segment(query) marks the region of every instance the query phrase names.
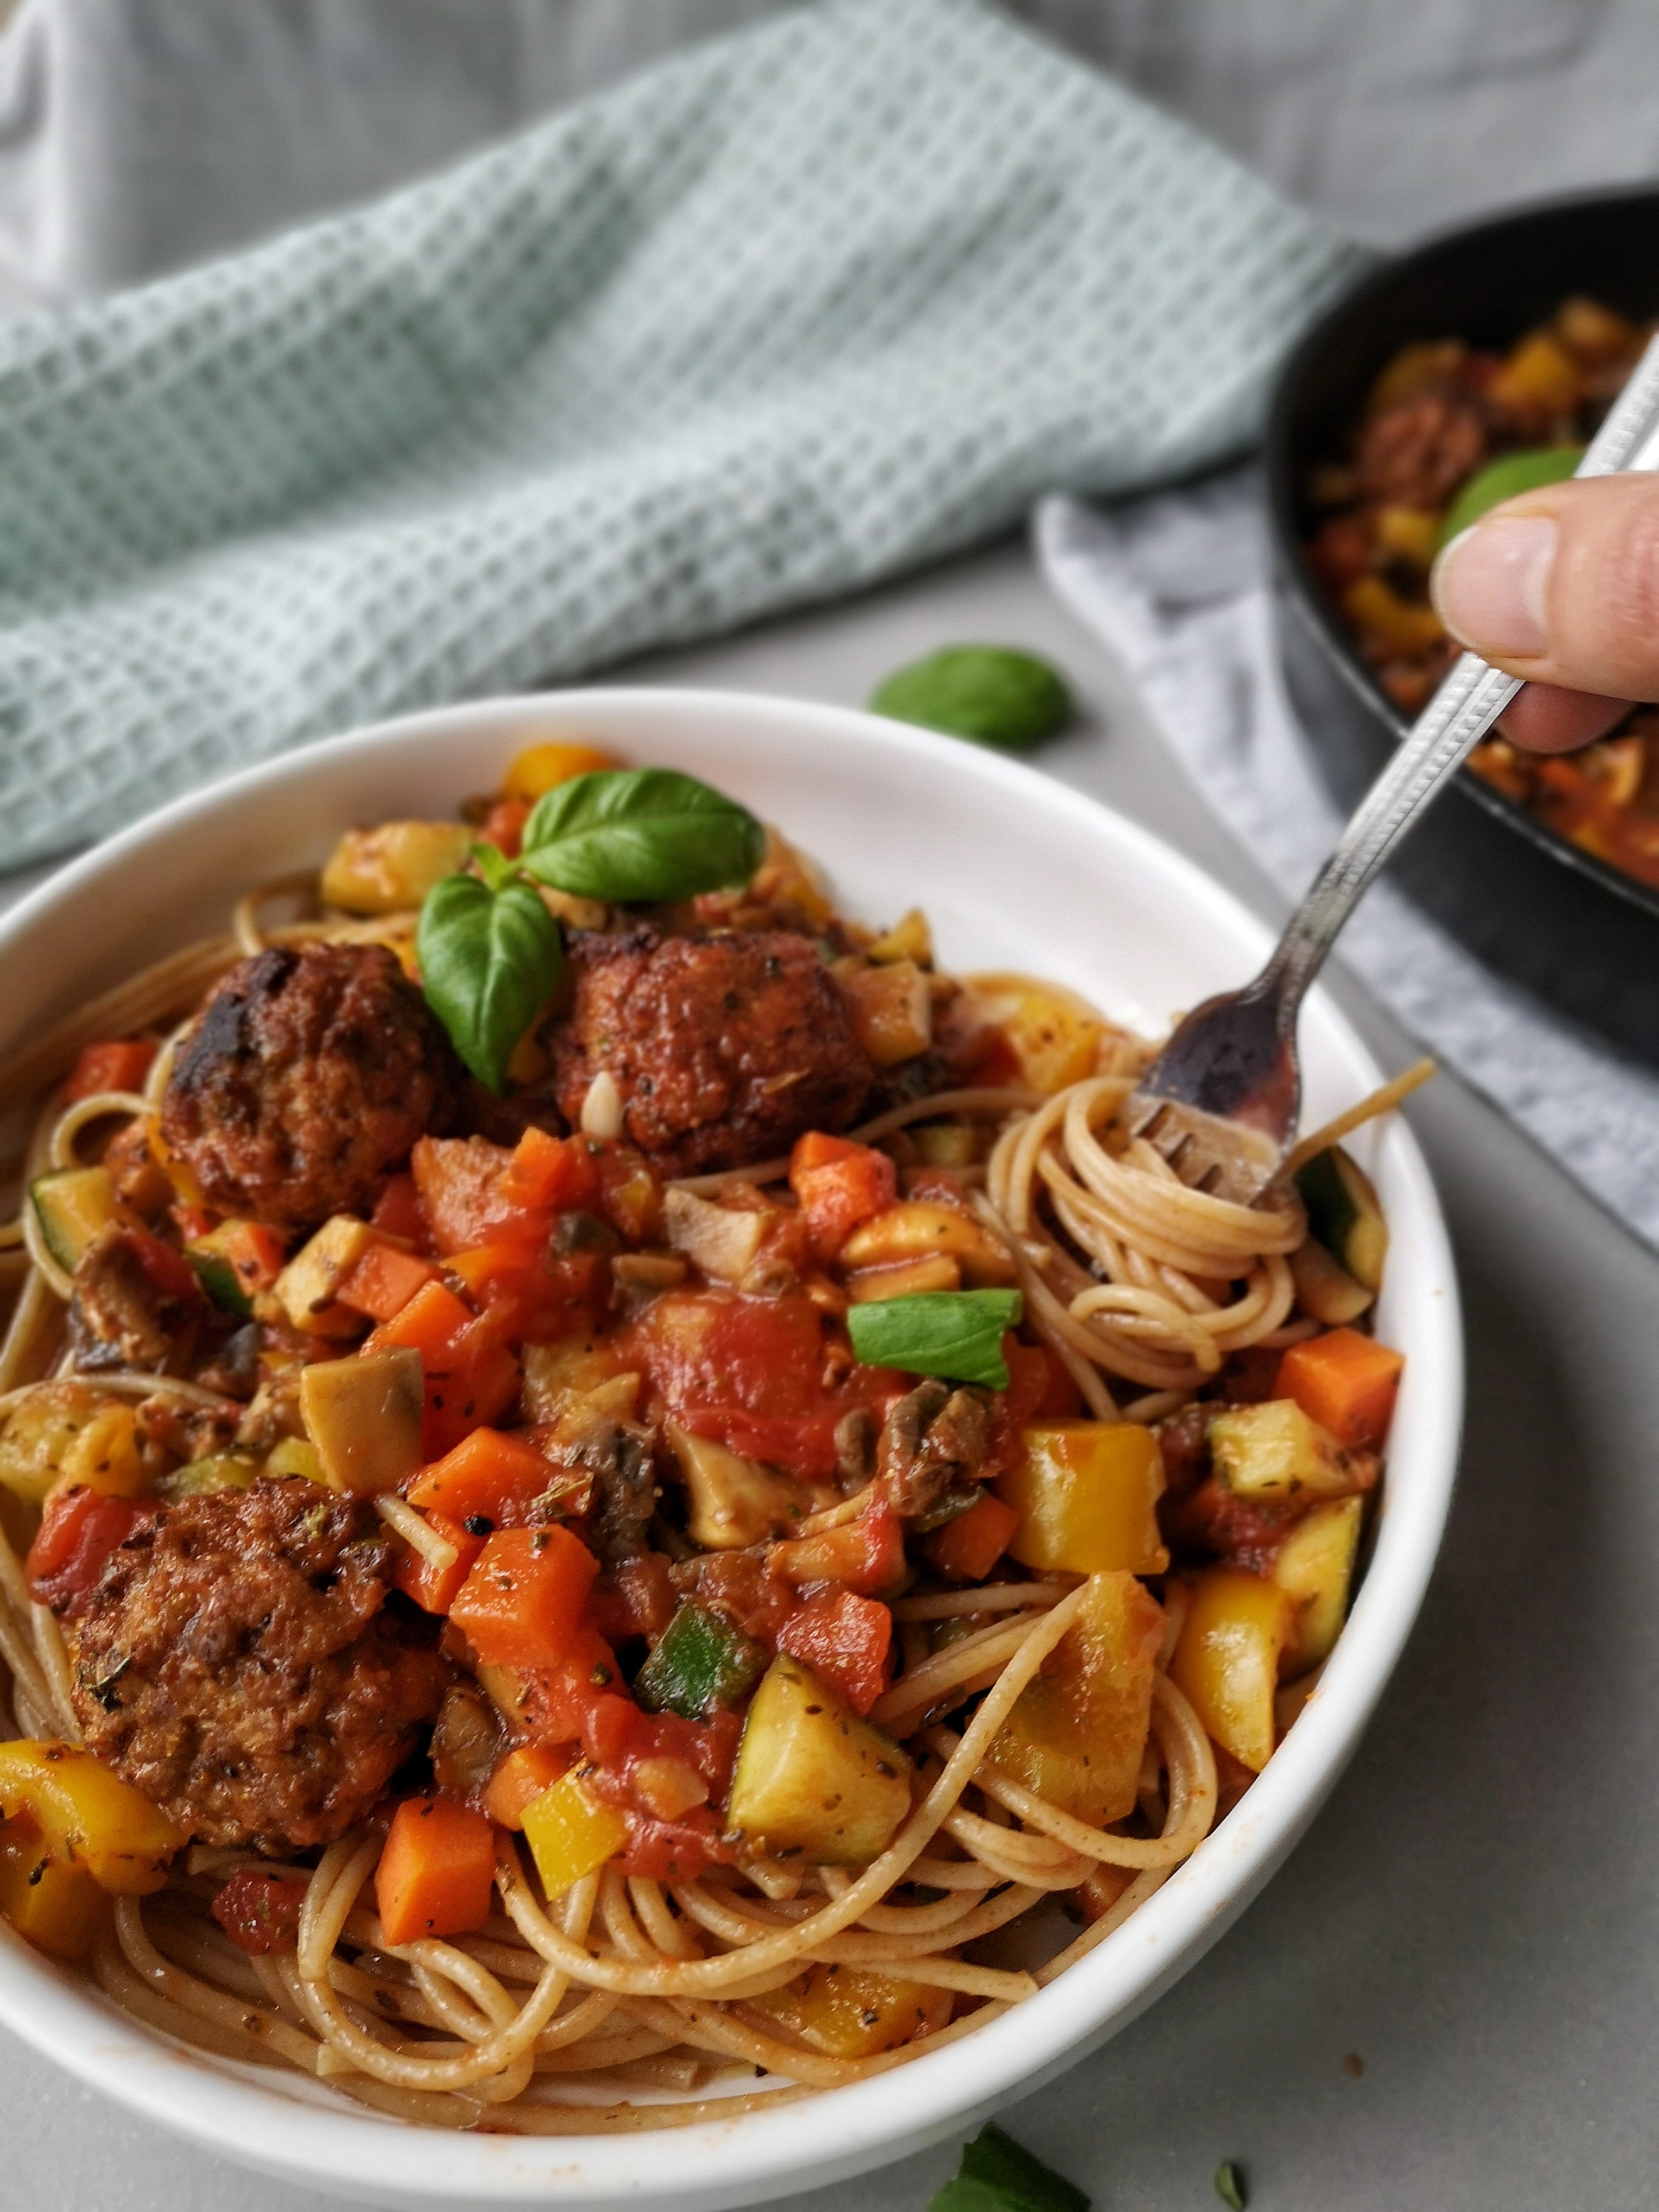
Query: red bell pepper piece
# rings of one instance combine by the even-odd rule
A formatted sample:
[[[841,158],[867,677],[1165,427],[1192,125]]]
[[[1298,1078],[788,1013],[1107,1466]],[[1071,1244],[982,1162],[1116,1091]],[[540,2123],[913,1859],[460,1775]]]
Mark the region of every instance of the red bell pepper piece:
[[[69,1104],[105,1091],[141,1091],[158,1048],[155,1042],[147,1038],[94,1042],[84,1048],[76,1059],[66,1085],[65,1098]]]
[[[87,1486],[79,1486],[52,1497],[27,1557],[25,1570],[33,1597],[64,1616],[72,1617],[83,1607],[111,1553],[120,1545],[150,1510],[133,1500],[104,1494]]]

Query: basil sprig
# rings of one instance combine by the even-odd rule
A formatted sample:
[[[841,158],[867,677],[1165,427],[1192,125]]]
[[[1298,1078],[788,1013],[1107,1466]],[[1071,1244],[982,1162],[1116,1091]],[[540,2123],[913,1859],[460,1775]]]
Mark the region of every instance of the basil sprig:
[[[764,854],[763,825],[737,803],[689,775],[663,769],[593,771],[554,787],[539,799],[525,826],[521,866],[532,877],[567,893],[611,902],[671,902],[749,881]]]
[[[520,1038],[557,986],[565,967],[561,927],[533,886],[516,879],[495,848],[483,845],[476,849],[483,874],[453,874],[434,886],[422,904],[416,939],[424,994],[467,1068],[498,1096],[505,1087],[507,1064]]]
[[[497,1095],[504,1089],[514,1049],[562,980],[565,957],[562,929],[526,876],[570,894],[610,902],[670,902],[750,880],[764,854],[764,827],[739,805],[687,775],[664,769],[600,770],[574,778],[543,795],[526,823],[520,860],[511,863],[489,842],[473,847],[475,873],[459,872],[435,884],[422,907],[416,945],[425,994],[468,1069]]]
[[[855,1355],[865,1364],[1001,1389],[1009,1387],[1010,1375],[1001,1348],[1002,1334],[1018,1322],[1023,1306],[1018,1290],[980,1289],[975,1291],[927,1292],[890,1300],[854,1304],[848,1312],[848,1330]]]
[[[1084,2191],[1051,2170],[994,2124],[987,2124],[976,2137],[963,2146],[959,2171],[933,2196],[927,2212],[1089,2212],[1090,2200]]]

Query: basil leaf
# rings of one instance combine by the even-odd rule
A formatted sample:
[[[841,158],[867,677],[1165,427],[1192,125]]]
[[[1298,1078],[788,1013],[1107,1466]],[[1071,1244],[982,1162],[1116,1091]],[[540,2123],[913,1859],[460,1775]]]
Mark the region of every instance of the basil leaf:
[[[1091,2200],[1081,2190],[1055,2173],[994,2124],[987,2124],[976,2138],[963,2146],[959,2172],[933,2197],[927,2212],[1089,2212]]]
[[[424,994],[467,1068],[498,1096],[505,1087],[507,1066],[514,1049],[559,981],[565,962],[561,929],[533,887],[514,881],[497,891],[476,877],[463,873],[443,879],[428,894],[421,911],[416,943]]]
[[[1218,2166],[1214,2178],[1214,2185],[1217,2195],[1234,2212],[1246,2212],[1248,2197],[1243,2174],[1235,2160],[1224,2160]]]
[[[1002,1389],[1011,1379],[1001,1347],[1002,1334],[1019,1321],[1023,1304],[1018,1290],[924,1292],[895,1299],[854,1304],[848,1311],[848,1327],[854,1351],[862,1363]]]
[[[568,893],[607,901],[669,902],[749,881],[765,852],[765,832],[761,823],[737,803],[690,776],[668,769],[592,771],[555,787],[538,800],[525,827],[520,866],[537,878]]]
[[[945,649],[895,672],[878,687],[868,702],[872,712],[1003,750],[1024,751],[1061,730],[1074,710],[1066,682],[1049,663],[1012,648],[963,645]]]

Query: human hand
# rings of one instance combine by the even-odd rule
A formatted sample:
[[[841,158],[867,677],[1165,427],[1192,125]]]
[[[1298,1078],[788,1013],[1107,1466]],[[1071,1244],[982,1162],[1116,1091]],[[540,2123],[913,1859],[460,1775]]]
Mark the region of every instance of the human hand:
[[[1528,750],[1553,753],[1581,746],[1614,726],[1632,701],[1659,701],[1659,474],[1632,473],[1553,484],[1495,507],[1444,549],[1429,581],[1432,601],[1451,635],[1483,658],[1527,680],[1528,687],[1504,714],[1501,733]]]

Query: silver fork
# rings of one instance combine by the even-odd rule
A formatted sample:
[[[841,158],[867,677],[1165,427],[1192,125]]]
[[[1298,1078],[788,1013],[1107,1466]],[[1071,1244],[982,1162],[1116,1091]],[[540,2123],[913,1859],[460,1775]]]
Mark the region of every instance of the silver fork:
[[[1521,681],[1465,653],[1458,660],[1359,805],[1261,972],[1243,988],[1209,999],[1182,1019],[1124,1109],[1128,1132],[1152,1142],[1186,1184],[1247,1204],[1255,1202],[1272,1181],[1294,1136],[1301,1102],[1296,1030],[1300,1004],[1350,913],[1397,843],[1522,688]],[[1575,473],[1583,477],[1659,466],[1659,337],[1651,341]]]

